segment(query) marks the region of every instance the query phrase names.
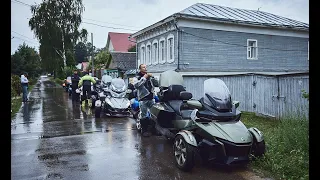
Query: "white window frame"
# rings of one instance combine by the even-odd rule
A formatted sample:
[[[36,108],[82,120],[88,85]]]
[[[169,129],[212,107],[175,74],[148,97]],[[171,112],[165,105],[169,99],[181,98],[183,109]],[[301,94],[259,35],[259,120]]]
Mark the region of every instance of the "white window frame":
[[[252,60],[257,60],[258,58],[258,41],[255,39],[247,39],[247,59]],[[256,50],[255,53],[256,51],[255,57],[249,57],[249,56],[252,52],[252,48],[253,47],[249,46],[249,42],[255,42],[256,47],[255,45]]]
[[[152,49],[151,45],[151,42],[148,42],[146,46],[146,65],[151,65],[151,60],[152,54],[151,47]],[[149,50],[148,48],[149,46]]]
[[[159,41],[159,62],[160,64],[164,64],[166,61],[166,47],[165,38],[163,37],[161,37]],[[162,55],[161,43],[163,40],[163,45],[162,49],[163,47],[163,52],[164,54]]]
[[[145,56],[146,58],[145,53],[146,55],[145,50],[146,52],[145,44],[142,44],[140,48],[141,52],[140,54],[141,58],[140,57],[141,63],[141,64],[145,64],[146,63],[145,60]]]
[[[167,37],[167,62],[170,63],[174,62],[174,36],[173,34],[169,34]],[[169,39],[171,39],[172,37],[172,58],[170,58],[170,52],[171,54],[170,50]]]
[[[159,62],[159,44],[157,39],[155,39],[154,41],[153,39],[152,46],[152,63],[153,65],[157,65]],[[157,44],[157,49],[154,49],[154,44]]]

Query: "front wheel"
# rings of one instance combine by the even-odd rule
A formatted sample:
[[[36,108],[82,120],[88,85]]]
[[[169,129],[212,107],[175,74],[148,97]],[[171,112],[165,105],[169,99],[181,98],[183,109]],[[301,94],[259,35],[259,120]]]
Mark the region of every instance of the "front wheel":
[[[261,142],[257,142],[254,138],[254,144],[253,142],[252,150],[251,154],[255,157],[261,157],[265,154],[266,148],[265,142],[263,139]]]
[[[192,147],[184,140],[183,136],[179,135],[177,135],[174,141],[173,149],[174,151],[175,163],[178,168],[184,171],[189,171],[193,168],[195,164],[194,159],[194,153]]]
[[[96,118],[100,118],[101,116],[101,107],[97,107],[96,109],[95,107],[95,116]]]

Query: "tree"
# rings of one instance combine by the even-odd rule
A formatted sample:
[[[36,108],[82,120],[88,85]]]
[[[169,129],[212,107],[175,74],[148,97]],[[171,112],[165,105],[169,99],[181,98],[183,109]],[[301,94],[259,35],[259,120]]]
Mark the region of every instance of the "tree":
[[[128,47],[128,52],[136,52],[136,45],[131,46],[129,49]]]
[[[11,55],[11,73],[20,76],[23,72],[27,72],[30,77],[33,78],[41,74],[41,64],[40,57],[38,53],[34,48],[30,47],[24,43],[20,45],[13,55]]]
[[[99,49],[99,54],[98,52],[94,59],[94,65],[95,69],[108,68],[111,62],[112,57],[110,53],[107,50],[103,49]],[[89,61],[89,65],[88,68],[91,69],[92,69],[92,61]]]
[[[43,62],[43,67],[47,70],[59,70],[69,64],[74,64],[74,47],[78,40],[87,41],[87,31],[84,29],[78,31],[79,26],[82,20],[81,16],[84,10],[84,7],[81,0],[44,0],[41,4],[31,6],[32,17],[29,21],[29,25],[31,29],[40,42],[40,55]]]
[[[88,51],[86,44],[82,42],[78,42],[76,46],[75,47],[75,59],[77,63],[81,63],[87,61]]]

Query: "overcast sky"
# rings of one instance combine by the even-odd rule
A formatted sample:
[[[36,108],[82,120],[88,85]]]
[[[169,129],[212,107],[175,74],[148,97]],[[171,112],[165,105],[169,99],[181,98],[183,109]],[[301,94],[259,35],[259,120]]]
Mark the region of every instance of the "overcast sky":
[[[108,32],[118,32],[133,33],[141,29],[159,21],[196,3],[205,3],[230,7],[245,9],[257,10],[259,7],[260,10],[303,22],[309,24],[309,0],[201,0],[203,1],[197,0],[82,0],[85,7],[83,15],[83,22],[80,28],[86,28],[89,34],[88,40],[92,39],[90,34],[93,33],[93,42],[96,47],[101,48],[106,45]],[[17,50],[18,46],[24,42],[29,45],[38,49],[39,44],[33,33],[28,25],[28,18],[31,18],[31,14],[30,7],[21,3],[16,2],[16,0],[11,0],[11,39],[11,52],[13,54]],[[41,3],[43,0],[18,0],[21,2],[28,4]]]

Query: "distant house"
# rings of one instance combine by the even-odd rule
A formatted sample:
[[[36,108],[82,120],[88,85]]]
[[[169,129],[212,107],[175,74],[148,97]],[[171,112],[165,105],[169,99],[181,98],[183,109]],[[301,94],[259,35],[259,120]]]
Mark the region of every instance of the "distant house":
[[[83,71],[87,70],[87,68],[89,64],[89,62],[81,62],[83,63],[78,63],[78,65],[76,65],[76,68],[81,71]]]
[[[128,49],[136,44],[134,42],[135,40],[136,39],[132,39],[132,41],[129,41],[128,38],[131,34],[127,33],[109,32],[108,35],[107,42],[106,46],[109,51],[110,52],[114,51],[119,52],[128,52]]]
[[[127,81],[129,74],[125,74],[127,72],[135,71],[136,67],[136,52],[128,52],[128,49],[136,45],[134,37],[130,42],[128,37],[132,34],[125,33],[109,32],[106,46],[112,57],[112,59],[111,64],[110,64],[108,69],[102,71],[105,71],[113,77],[117,77],[119,76],[124,77]]]
[[[131,35],[130,38],[136,39],[137,45],[137,64],[146,63],[149,71],[156,75],[166,70],[176,70],[183,75],[186,89],[197,99],[203,97],[203,81],[209,78],[216,77],[225,81],[232,94],[232,99],[241,101],[240,110],[254,112],[278,118],[290,114],[299,112],[306,114],[307,101],[301,97],[301,90],[309,91],[309,24],[261,11],[241,9],[214,5],[210,4],[197,3],[160,21],[146,27]]]

